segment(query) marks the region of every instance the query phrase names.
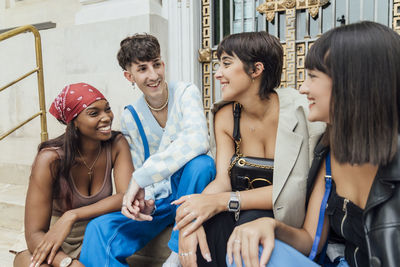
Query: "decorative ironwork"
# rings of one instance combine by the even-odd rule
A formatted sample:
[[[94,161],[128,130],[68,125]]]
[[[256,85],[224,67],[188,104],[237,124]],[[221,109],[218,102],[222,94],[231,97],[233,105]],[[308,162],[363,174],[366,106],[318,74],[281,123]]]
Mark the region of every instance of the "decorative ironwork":
[[[203,63],[210,62],[211,60],[211,48],[207,47],[209,48],[202,48],[198,50],[198,55],[199,53],[198,60],[199,62]]]
[[[200,48],[198,52],[199,54],[198,60],[202,63],[203,76],[203,104],[204,110],[207,120],[207,124],[209,124],[209,117],[212,99],[211,94],[213,93],[211,87],[212,69],[211,62],[212,58],[211,39],[211,4],[211,0],[202,0],[202,48]]]
[[[287,66],[286,61],[287,63],[286,58],[286,44],[282,44],[284,56],[283,59],[283,66],[281,78],[281,82],[280,87],[286,87],[286,68]]]
[[[296,53],[295,49],[296,33],[296,8],[286,9],[286,86],[294,88],[296,84]]]
[[[400,34],[400,0],[394,0],[393,5],[393,28],[396,32]]]
[[[319,8],[329,3],[329,0],[267,0],[256,8],[258,12],[266,15],[266,19],[270,22],[274,20],[276,12],[283,11],[294,8],[297,10],[302,9],[308,9],[309,13],[313,18],[317,17],[319,12]]]

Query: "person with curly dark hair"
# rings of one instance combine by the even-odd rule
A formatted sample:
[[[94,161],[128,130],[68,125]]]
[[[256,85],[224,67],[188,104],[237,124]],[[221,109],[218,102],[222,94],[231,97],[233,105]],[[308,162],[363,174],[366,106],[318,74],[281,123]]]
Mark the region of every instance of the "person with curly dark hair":
[[[168,226],[174,224],[176,207],[169,203],[180,197],[189,194],[200,193],[215,176],[215,167],[214,160],[206,154],[209,149],[208,130],[202,102],[201,92],[194,84],[187,82],[167,82],[165,76],[165,65],[160,54],[160,46],[156,37],[148,34],[136,34],[121,41],[117,57],[126,79],[143,93],[135,103],[126,107],[121,118],[121,128],[130,145],[133,163],[135,168],[128,190],[125,194],[121,211],[99,217],[89,224],[86,233],[81,256],[86,267],[95,266],[127,266],[126,258],[136,252]],[[178,254],[178,231],[173,231],[168,245],[172,252],[163,267],[180,266]]]

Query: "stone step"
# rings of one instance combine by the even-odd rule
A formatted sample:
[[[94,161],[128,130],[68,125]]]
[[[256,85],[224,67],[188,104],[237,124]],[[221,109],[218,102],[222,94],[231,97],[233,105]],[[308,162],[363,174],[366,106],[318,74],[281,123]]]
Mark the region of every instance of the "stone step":
[[[25,242],[24,233],[22,229],[19,231],[14,231],[9,229],[5,229],[1,227],[0,228],[0,267],[12,267],[14,258],[15,255],[9,252],[10,250],[15,251],[20,251],[25,249],[26,247]]]
[[[0,183],[6,184],[10,184],[25,185],[28,183],[31,170],[31,166],[33,162],[37,150],[37,146],[40,141],[38,138],[22,137],[11,137],[9,136],[4,139],[0,141]]]
[[[0,266],[5,267],[12,266],[14,255],[9,252],[9,250],[20,251],[26,248],[24,234],[24,207],[27,185],[20,185],[0,183],[0,259]]]
[[[29,181],[29,178],[31,170],[31,165],[25,164],[12,163],[8,163],[0,162],[0,183],[5,184],[23,185],[27,185]]]
[[[17,231],[21,230],[23,226],[24,210],[25,199],[26,195],[27,185],[22,185],[8,184],[0,183],[0,218],[3,218],[0,222],[0,228],[4,228]]]
[[[36,154],[36,148],[39,142],[38,138],[27,138],[8,136],[0,142],[0,223],[0,267],[9,267],[13,266],[14,255],[9,252],[9,250],[20,251],[26,247],[24,235],[24,209],[26,193],[31,169],[31,165]]]

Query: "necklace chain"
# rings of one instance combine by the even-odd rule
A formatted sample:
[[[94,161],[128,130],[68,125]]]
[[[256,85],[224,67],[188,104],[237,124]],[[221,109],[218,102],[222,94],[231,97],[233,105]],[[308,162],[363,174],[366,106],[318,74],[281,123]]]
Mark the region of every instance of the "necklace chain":
[[[156,111],[160,111],[164,109],[167,105],[169,101],[169,94],[168,85],[166,85],[167,94],[167,98],[165,102],[161,107],[157,108],[154,107],[150,105],[148,101],[147,101],[145,96],[144,99],[147,105],[151,110]]]
[[[90,182],[92,180],[93,172],[93,168],[99,157],[101,152],[101,145],[100,145],[98,153],[96,157],[91,166],[92,167],[89,167],[81,153],[79,149],[77,149],[80,156],[84,164],[88,170],[88,174]]]

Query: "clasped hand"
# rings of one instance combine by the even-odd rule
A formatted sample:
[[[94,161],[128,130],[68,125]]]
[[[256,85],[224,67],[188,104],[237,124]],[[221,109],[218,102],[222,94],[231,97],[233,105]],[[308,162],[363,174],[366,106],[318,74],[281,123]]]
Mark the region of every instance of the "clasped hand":
[[[232,264],[233,258],[237,267],[242,267],[242,259],[246,267],[261,266],[265,266],[268,262],[273,249],[274,249],[275,231],[276,224],[274,219],[265,217],[241,225],[236,227],[235,228],[230,237],[227,244],[227,255],[229,264]],[[260,259],[259,256],[259,245],[263,245],[263,249]]]
[[[179,256],[181,264],[185,267],[197,267],[197,254],[196,256],[197,245],[199,245],[201,253],[203,257],[207,262],[211,262],[211,257],[209,249],[207,243],[206,235],[203,227],[201,225],[197,230],[190,234],[189,234],[184,238],[180,232],[179,237]],[[185,227],[182,229],[185,231]],[[190,228],[190,226],[185,226]]]
[[[154,211],[155,203],[153,199],[145,200],[145,190],[138,185],[136,181],[132,180],[123,198],[122,208],[121,209],[121,213],[127,217],[139,221],[150,221],[153,219],[150,214]]]
[[[181,230],[185,227],[183,231],[183,237],[192,233],[197,229],[206,221],[217,213],[217,208],[215,199],[216,195],[195,194],[183,196],[177,200],[174,201],[170,204],[180,205],[176,212],[176,225],[173,230]]]
[[[43,236],[43,238],[32,254],[31,262],[31,266],[40,266],[47,258],[47,264],[51,265],[58,251],[63,243],[65,239],[69,234],[75,221],[71,217],[69,212],[65,212],[57,221],[53,226],[51,226],[47,233]]]

